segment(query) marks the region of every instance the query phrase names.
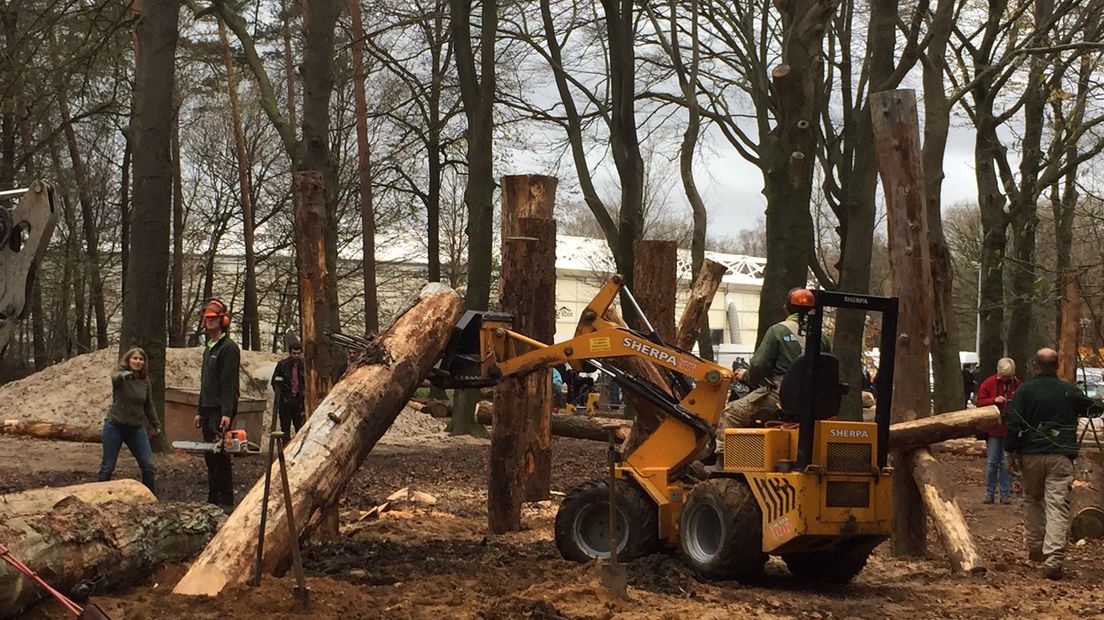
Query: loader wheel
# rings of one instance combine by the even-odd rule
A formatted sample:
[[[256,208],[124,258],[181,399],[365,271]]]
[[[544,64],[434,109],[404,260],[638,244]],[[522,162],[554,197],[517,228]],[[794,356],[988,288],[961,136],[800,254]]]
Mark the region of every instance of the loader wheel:
[[[567,494],[557,513],[554,528],[556,545],[564,559],[583,563],[596,559],[605,559],[609,557],[610,543],[608,526],[609,514],[609,480],[593,480],[580,485]],[[654,552],[658,546],[658,508],[649,496],[636,485],[619,479],[616,486],[619,519],[616,526],[618,561],[629,561]]]
[[[680,551],[685,562],[699,574],[710,579],[735,579],[745,582],[755,581],[762,573],[768,555],[762,552],[762,515],[757,502],[749,487],[741,479],[715,478],[697,485],[692,491],[682,509],[680,521]]]
[[[849,582],[862,571],[874,548],[869,545],[844,550],[833,550],[801,553],[783,554],[782,557],[791,573],[796,579],[812,583],[821,583],[835,585],[842,585]]]

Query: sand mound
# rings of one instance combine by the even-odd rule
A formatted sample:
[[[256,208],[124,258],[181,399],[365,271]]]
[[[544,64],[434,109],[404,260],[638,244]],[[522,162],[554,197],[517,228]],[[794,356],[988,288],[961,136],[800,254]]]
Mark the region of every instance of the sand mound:
[[[74,424],[79,426],[100,427],[111,400],[110,375],[117,363],[117,350],[113,347],[72,358],[17,381],[0,386],[0,399],[10,404],[2,418]],[[265,352],[242,351],[240,386],[243,397],[263,399],[268,402],[269,411],[265,417],[267,428],[272,396],[268,384],[274,365],[283,355]],[[167,349],[166,386],[198,388],[202,347]],[[405,407],[383,438],[384,442],[438,434],[445,428],[445,422]]]
[[[100,425],[111,400],[110,374],[117,364],[117,350],[112,347],[72,358],[17,381],[0,386],[0,399],[10,404],[4,418],[68,423],[95,427]],[[274,364],[282,357],[275,353],[243,351],[240,372],[242,397],[271,399],[267,384]],[[166,386],[198,388],[202,347],[189,348],[171,348],[167,350]]]

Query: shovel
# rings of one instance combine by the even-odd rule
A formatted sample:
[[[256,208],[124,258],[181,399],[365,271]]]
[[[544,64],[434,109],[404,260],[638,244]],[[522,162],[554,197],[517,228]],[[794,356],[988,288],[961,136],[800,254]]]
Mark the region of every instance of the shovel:
[[[618,460],[617,439],[616,434],[620,427],[619,423],[604,426],[608,433],[609,500],[608,535],[610,546],[610,553],[608,562],[603,568],[601,574],[601,581],[603,585],[620,598],[627,599],[627,573],[624,567],[618,563],[617,550],[619,539],[617,528],[619,514],[617,509],[616,498],[616,464]]]

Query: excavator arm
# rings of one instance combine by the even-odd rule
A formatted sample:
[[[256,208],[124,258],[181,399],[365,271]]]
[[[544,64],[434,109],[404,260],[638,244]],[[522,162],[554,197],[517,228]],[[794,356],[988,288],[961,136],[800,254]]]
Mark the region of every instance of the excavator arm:
[[[26,317],[30,309],[29,301],[37,270],[45,253],[57,221],[53,188],[45,183],[36,180],[29,188],[0,191],[0,354],[16,332],[20,321]],[[17,200],[14,208],[6,204]]]

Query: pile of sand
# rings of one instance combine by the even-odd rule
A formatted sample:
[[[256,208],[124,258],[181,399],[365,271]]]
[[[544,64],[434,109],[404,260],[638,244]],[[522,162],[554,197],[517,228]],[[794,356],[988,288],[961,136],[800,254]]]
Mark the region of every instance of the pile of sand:
[[[72,358],[24,378],[0,386],[0,399],[8,404],[2,417],[6,419],[21,419],[99,427],[111,401],[110,373],[118,366],[118,350],[111,347]],[[240,382],[242,396],[270,400],[272,395],[267,386],[273,367],[282,355],[264,352],[242,351]],[[189,348],[171,348],[167,350],[166,385],[173,387],[198,388],[202,347]]]
[[[93,427],[100,427],[111,400],[110,376],[118,362],[117,349],[113,347],[74,357],[17,381],[0,386],[0,399],[8,404],[0,418],[28,420]],[[269,403],[264,427],[270,413],[272,394],[268,387],[273,367],[283,354],[263,352],[242,351],[240,373],[241,397],[262,399]],[[167,348],[166,385],[171,387],[198,388],[202,348]],[[447,422],[405,407],[381,440],[385,441],[439,434]]]

